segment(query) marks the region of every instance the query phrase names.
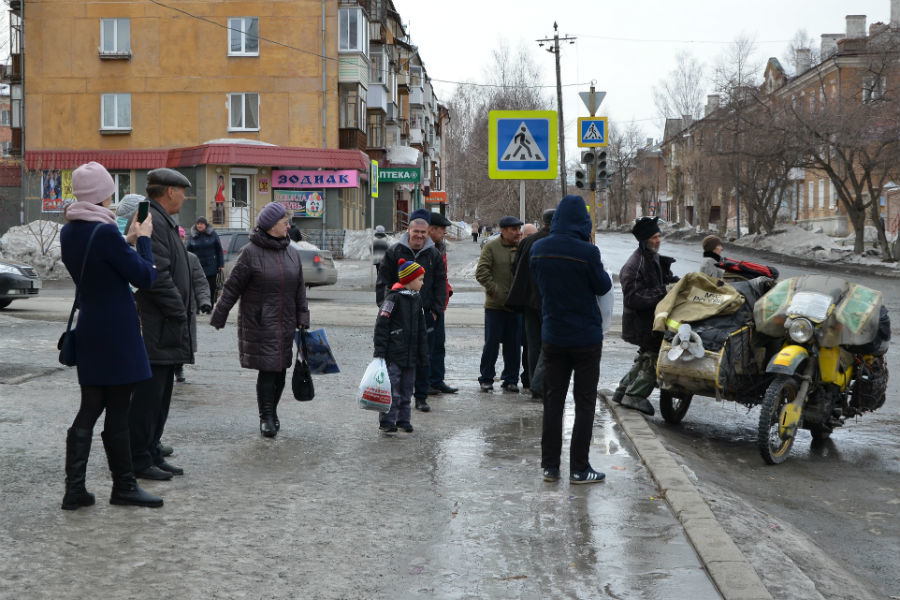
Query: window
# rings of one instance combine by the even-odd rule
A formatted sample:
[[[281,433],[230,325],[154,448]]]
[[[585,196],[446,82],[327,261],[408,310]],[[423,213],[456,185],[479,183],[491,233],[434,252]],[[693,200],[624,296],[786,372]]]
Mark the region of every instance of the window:
[[[819,202],[818,205],[820,210],[825,208],[825,179],[818,179],[818,198]]]
[[[111,173],[116,185],[116,189],[113,198],[113,204],[118,204],[126,194],[131,193],[131,178],[130,173]]]
[[[339,128],[360,128],[360,104],[361,106],[359,90],[355,87],[342,87],[340,91],[340,119]]]
[[[11,142],[7,141],[5,142],[0,143],[0,153],[4,156],[10,156]]]
[[[126,18],[118,19],[101,19],[101,36],[100,53],[119,56],[130,56],[130,19]]]
[[[131,94],[103,94],[101,105],[101,130],[113,131],[117,130],[126,131],[131,131]]]
[[[11,114],[9,109],[0,110],[0,125],[5,126],[10,126],[10,118]]]
[[[384,55],[380,52],[372,52],[370,59],[371,63],[370,70],[370,83],[383,83],[387,81]]]
[[[368,55],[369,51],[369,42],[368,21],[364,14],[360,8],[341,8],[339,11],[339,51],[344,52],[358,52]]]
[[[808,184],[807,207],[810,212],[815,209],[815,200],[814,196],[815,184],[813,181],[809,181]]]
[[[229,17],[228,22],[229,56],[259,56],[258,17]]]
[[[879,77],[873,76],[864,77],[863,84],[863,102],[867,103],[876,101],[884,98],[886,87],[886,78],[883,76]]]
[[[256,93],[233,93],[228,95],[229,100],[228,104],[229,108],[229,131],[259,131],[259,95]]]
[[[368,147],[373,148],[380,148],[384,147],[384,116],[380,113],[370,113],[368,116]]]
[[[422,84],[421,79],[421,67],[410,67],[410,86],[421,87]]]
[[[832,210],[836,209],[837,200],[837,196],[836,189],[832,181],[830,183],[829,209]]]

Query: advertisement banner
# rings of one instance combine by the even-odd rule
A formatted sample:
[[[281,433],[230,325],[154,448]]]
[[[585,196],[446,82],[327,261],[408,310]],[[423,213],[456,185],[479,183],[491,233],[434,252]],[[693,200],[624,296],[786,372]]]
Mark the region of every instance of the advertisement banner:
[[[358,188],[358,172],[353,170],[272,170],[272,188]]]
[[[321,192],[313,191],[296,191],[274,190],[274,201],[283,205],[287,211],[292,217],[311,218],[321,218],[323,213],[324,203],[324,199]]]
[[[59,213],[63,211],[64,204],[62,191],[63,183],[62,172],[59,170],[41,170],[41,184],[42,212],[47,213]],[[71,171],[69,174],[69,181],[71,181]]]
[[[258,187],[258,194],[264,195],[268,195],[270,190],[270,182],[268,177],[260,177],[257,179]]]

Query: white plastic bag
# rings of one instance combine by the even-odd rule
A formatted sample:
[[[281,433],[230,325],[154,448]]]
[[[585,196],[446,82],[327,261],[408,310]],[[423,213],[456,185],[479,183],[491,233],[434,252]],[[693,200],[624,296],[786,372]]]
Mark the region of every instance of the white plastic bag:
[[[607,333],[610,328],[613,319],[614,297],[614,284],[605,295],[597,296],[597,301],[601,312],[602,320],[602,331],[604,335]],[[608,270],[607,272],[612,282],[612,275]]]
[[[368,410],[373,410],[384,413],[390,410],[392,401],[390,381],[385,360],[381,358],[375,358],[367,367],[359,386],[359,407]]]

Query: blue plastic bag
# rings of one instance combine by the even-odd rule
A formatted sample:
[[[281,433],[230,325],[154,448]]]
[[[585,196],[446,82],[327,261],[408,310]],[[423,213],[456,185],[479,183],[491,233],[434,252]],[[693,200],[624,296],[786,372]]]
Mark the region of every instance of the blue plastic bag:
[[[310,330],[305,332],[308,353],[306,359],[312,374],[320,374],[339,373],[340,370],[330,346],[324,329]],[[298,331],[296,335],[295,343],[300,344]]]

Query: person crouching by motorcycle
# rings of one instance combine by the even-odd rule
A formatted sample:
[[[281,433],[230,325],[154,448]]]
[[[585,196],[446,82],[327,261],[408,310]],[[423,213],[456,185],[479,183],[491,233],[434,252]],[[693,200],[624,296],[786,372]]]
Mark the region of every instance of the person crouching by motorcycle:
[[[638,346],[637,356],[630,370],[621,380],[613,396],[613,400],[625,407],[637,410],[651,416],[656,412],[648,398],[656,384],[656,362],[663,337],[661,333],[652,331],[656,304],[667,294],[667,285],[680,279],[672,274],[671,268],[674,258],[659,255],[661,236],[657,217],[642,217],[635,222],[632,232],[640,244],[619,272],[623,296],[622,336],[624,341]]]

